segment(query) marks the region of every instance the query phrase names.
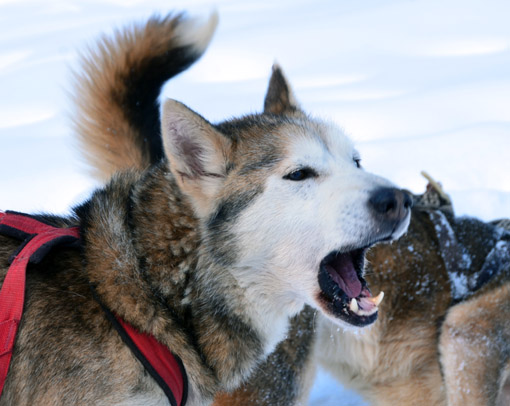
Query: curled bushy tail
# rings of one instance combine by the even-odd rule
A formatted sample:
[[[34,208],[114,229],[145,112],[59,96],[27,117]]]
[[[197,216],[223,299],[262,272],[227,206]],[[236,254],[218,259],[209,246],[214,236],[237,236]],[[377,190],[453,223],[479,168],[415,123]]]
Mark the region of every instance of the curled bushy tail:
[[[217,15],[213,14],[206,22],[201,24],[195,20],[181,16],[153,17],[143,26],[135,26],[118,32],[111,38],[102,38],[95,49],[90,51],[87,56],[83,58],[82,71],[76,75],[77,81],[75,99],[77,109],[73,119],[83,151],[97,178],[103,180],[107,179],[116,171],[128,168],[144,168],[160,160],[163,153],[160,131],[159,95],[164,82],[186,69],[202,55],[211,39],[217,24]]]

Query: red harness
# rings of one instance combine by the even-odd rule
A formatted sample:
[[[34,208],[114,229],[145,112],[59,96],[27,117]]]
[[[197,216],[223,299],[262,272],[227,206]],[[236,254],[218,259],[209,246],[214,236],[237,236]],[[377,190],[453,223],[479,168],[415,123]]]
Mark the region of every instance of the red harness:
[[[25,293],[26,271],[29,263],[39,263],[52,248],[56,246],[78,247],[80,243],[80,231],[78,227],[66,228],[59,228],[44,223],[25,214],[9,212],[0,212],[0,233],[24,241],[20,247],[11,258],[11,263],[4,280],[0,293],[0,396],[6,379],[15,343],[17,331],[22,317]],[[140,332],[114,314],[101,303],[93,290],[94,297],[101,305],[107,317],[118,332],[123,340],[166,394],[172,406],[184,406],[187,399],[187,377],[181,360],[166,347],[157,341],[153,336]]]

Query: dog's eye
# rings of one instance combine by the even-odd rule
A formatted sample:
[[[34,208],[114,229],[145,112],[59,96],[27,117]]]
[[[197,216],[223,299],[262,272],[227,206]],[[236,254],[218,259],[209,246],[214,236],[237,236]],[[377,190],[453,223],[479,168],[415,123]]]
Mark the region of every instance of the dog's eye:
[[[355,163],[357,168],[361,168],[361,159],[359,158],[353,158],[353,160]]]
[[[283,177],[285,179],[293,181],[301,181],[312,177],[316,177],[318,175],[317,174],[313,169],[309,168],[301,168],[290,173]]]

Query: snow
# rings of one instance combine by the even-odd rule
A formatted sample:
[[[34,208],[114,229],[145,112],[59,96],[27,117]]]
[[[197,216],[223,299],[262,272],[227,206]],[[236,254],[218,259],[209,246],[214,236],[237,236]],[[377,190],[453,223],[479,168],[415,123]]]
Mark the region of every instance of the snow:
[[[144,20],[155,11],[164,13],[171,9],[189,10],[194,14],[206,15],[216,7],[220,16],[219,29],[210,49],[198,64],[165,87],[165,95],[180,100],[213,121],[260,110],[272,63],[277,60],[286,72],[305,111],[336,121],[357,143],[365,167],[416,193],[424,191],[426,180],[419,175],[424,169],[442,183],[446,192],[452,197],[456,214],[476,216],[486,220],[510,216],[510,26],[508,22],[510,3],[506,0],[369,0],[361,2],[346,0],[259,0],[255,1],[211,0],[146,0],[68,1],[0,0],[0,172],[0,209],[65,213],[70,206],[84,200],[96,184],[89,176],[69,130],[69,113],[72,109],[68,96],[71,86],[70,68],[76,68],[78,55],[102,32],[108,33],[127,22]],[[321,372],[312,393],[311,405],[318,406],[338,404],[361,405],[361,401]]]
[[[467,275],[460,273],[449,272],[449,276],[452,289],[452,297],[455,299],[459,299],[464,297],[468,294],[469,290],[469,283]]]

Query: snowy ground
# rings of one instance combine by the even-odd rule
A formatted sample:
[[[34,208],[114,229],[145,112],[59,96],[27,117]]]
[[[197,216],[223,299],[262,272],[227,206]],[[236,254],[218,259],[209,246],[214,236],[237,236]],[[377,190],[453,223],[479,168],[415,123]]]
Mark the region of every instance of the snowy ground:
[[[426,182],[419,174],[424,169],[443,183],[446,190],[452,196],[457,213],[477,216],[487,220],[510,216],[510,4],[507,0],[365,0],[260,0],[246,1],[174,0],[44,1],[0,0],[0,209],[65,213],[68,207],[84,199],[95,185],[74,146],[69,124],[71,78],[68,68],[75,68],[78,55],[100,32],[109,32],[127,22],[145,20],[153,11],[186,10],[205,15],[215,6],[220,13],[220,26],[210,50],[198,64],[166,87],[164,94],[182,101],[213,121],[260,110],[271,65],[275,59],[283,66],[303,106],[308,112],[337,121],[357,143],[367,169],[378,173],[415,192],[422,192]],[[312,394],[311,405],[361,405],[361,401],[321,373]]]

